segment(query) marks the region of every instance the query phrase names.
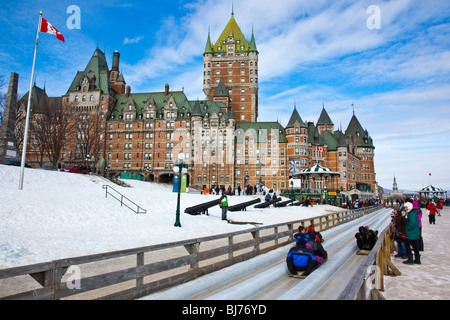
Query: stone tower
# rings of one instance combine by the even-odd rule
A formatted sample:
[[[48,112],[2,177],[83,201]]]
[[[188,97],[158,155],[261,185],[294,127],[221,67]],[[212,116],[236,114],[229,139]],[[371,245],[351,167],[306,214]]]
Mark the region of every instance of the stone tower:
[[[0,161],[2,162],[6,160],[18,160],[18,152],[15,146],[15,140],[14,133],[16,117],[17,99],[18,85],[18,81],[19,75],[13,72],[11,74],[7,96],[2,120],[0,130]]]
[[[231,109],[237,122],[256,122],[258,115],[258,53],[254,35],[252,30],[251,40],[247,40],[240,29],[232,13],[230,20],[220,36],[214,44],[212,45],[209,32],[203,57],[204,65],[203,90],[208,100],[219,101],[225,103],[229,109]]]

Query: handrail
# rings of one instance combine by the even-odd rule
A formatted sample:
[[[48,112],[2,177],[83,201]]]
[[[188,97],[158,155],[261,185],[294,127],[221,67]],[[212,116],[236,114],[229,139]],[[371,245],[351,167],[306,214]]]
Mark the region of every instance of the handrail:
[[[109,195],[120,202],[121,206],[125,206],[137,214],[146,214],[147,210],[141,207],[129,199],[113,188],[111,186],[107,185],[103,185],[102,188],[107,190],[106,191],[105,198]],[[136,210],[128,205],[123,201],[127,201],[136,206]],[[120,198],[120,199],[114,195],[114,194],[108,191],[108,188],[112,189],[113,191],[117,193]]]

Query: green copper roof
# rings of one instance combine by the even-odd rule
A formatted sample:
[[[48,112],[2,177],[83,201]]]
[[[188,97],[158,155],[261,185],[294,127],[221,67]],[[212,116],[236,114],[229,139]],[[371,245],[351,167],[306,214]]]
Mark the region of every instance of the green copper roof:
[[[103,93],[109,93],[109,70],[106,58],[104,53],[97,47],[94,53],[84,71],[79,71],[75,77],[71,85],[68,90],[68,92],[77,92],[81,87],[81,83],[85,76],[88,78],[89,82],[93,84],[93,90],[99,90]]]
[[[229,94],[228,89],[227,89],[223,80],[223,78],[221,78],[215,91],[214,96],[215,97],[229,97]]]
[[[316,128],[312,122],[308,122],[308,141],[314,146],[322,146],[324,145],[324,141],[323,137],[319,134],[317,127]]]
[[[174,91],[166,95],[165,92],[158,92],[140,93],[130,94],[128,98],[125,94],[118,94],[114,96],[117,101],[111,115],[113,120],[120,120],[120,116],[128,105],[130,97],[136,109],[136,113],[138,116],[143,113],[144,108],[151,104],[155,111],[155,119],[159,119],[159,114],[163,113],[170,100],[173,99],[177,112],[177,119],[185,118],[187,119],[191,116],[199,116],[203,117],[207,114],[210,116],[216,113],[217,115],[221,114],[227,121],[229,117],[226,111],[225,112],[226,107],[223,103],[219,103],[212,101],[189,101],[183,91]]]
[[[154,107],[157,114],[163,111],[162,110],[167,104],[170,98],[172,97],[178,110],[181,111],[181,109],[185,110],[185,113],[191,112],[191,106],[186,96],[183,91],[174,91],[169,93],[169,95],[165,95],[165,92],[159,92],[139,93],[129,94],[136,108],[137,115],[142,114],[143,109],[151,102]],[[114,120],[118,120],[124,109],[127,105],[128,97],[124,94],[117,94],[113,96],[117,101],[112,113]]]
[[[299,122],[300,126],[306,128],[306,126],[305,124],[301,118],[297,110],[295,104],[294,106],[294,110],[288,123],[286,127],[287,128],[293,128],[295,123],[295,122]]]
[[[332,133],[326,130],[322,134],[322,138],[324,142],[328,147],[328,151],[336,151],[338,146],[338,141],[336,140],[336,136]]]
[[[210,34],[208,31],[208,36],[206,45],[205,50],[204,54],[205,53],[213,53],[213,50],[210,38]]]
[[[345,136],[352,135],[358,147],[367,147],[374,148],[372,139],[369,135],[367,131],[368,130],[364,130],[354,113],[347,128],[345,132]]]
[[[332,121],[329,116],[324,107],[323,108],[321,114],[318,120],[317,125],[334,125]]]
[[[234,38],[235,50],[237,52],[248,51],[252,52],[257,51],[255,39],[253,33],[250,41],[246,40],[245,37],[237,23],[234,17],[233,13],[228,23],[214,45],[211,44],[210,36],[208,32],[208,37],[204,53],[226,52],[226,47],[228,43],[228,38],[230,35]]]
[[[258,52],[256,45],[256,43],[253,31],[252,30],[252,35],[249,45],[249,51],[252,52]]]
[[[200,105],[199,101],[197,101],[199,100],[195,101],[194,106],[192,108],[192,116],[203,116],[203,115]]]

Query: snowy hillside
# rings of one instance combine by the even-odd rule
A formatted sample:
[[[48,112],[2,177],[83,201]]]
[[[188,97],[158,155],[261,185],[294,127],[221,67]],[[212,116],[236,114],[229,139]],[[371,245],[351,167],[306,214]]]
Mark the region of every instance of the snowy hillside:
[[[181,228],[174,227],[176,206],[176,193],[172,193],[172,186],[147,182],[126,180],[133,188],[120,187],[101,177],[36,169],[25,169],[23,190],[18,189],[19,174],[20,168],[0,165],[0,268],[10,267],[48,261],[57,259],[118,250],[230,232],[253,227],[252,225],[234,225],[221,220],[221,209],[217,206],[209,210],[209,215],[192,216],[183,212],[185,208],[204,202],[219,198],[215,195],[181,194]],[[228,212],[228,218],[237,221],[249,221],[267,224],[304,219],[341,209],[325,205],[312,208],[296,207],[256,209],[252,206],[245,212]],[[109,196],[105,199],[105,190],[101,187],[107,183],[147,211],[147,214],[136,214]],[[251,200],[257,196],[231,196],[228,201],[231,205]]]

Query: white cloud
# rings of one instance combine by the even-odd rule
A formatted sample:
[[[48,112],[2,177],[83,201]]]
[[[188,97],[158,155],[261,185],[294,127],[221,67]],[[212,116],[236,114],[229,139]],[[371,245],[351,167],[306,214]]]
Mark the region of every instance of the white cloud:
[[[140,41],[144,39],[144,36],[137,36],[139,37],[131,38],[126,37],[123,42],[124,46],[126,44],[136,44],[140,42]]]

